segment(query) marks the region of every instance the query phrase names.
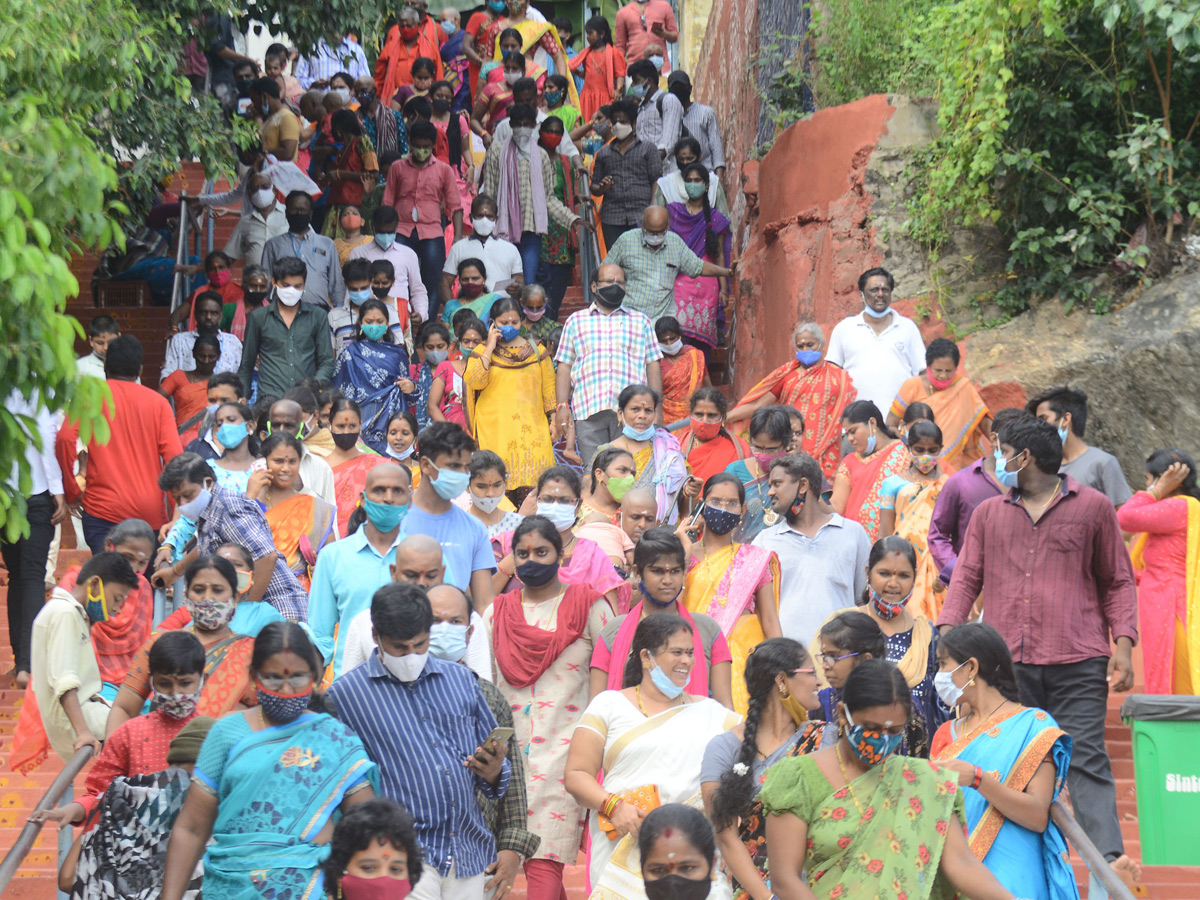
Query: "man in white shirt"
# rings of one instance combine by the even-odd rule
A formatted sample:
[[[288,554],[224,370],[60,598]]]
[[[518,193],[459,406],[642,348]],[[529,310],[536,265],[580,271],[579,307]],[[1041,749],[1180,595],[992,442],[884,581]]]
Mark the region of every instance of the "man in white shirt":
[[[270,177],[261,173],[253,173],[248,180],[247,189],[252,209],[243,212],[224,249],[225,254],[233,260],[243,259],[246,265],[261,265],[264,247],[267,241],[288,231],[288,225],[285,213],[278,203]]]
[[[771,502],[771,512],[781,520],[763,529],[751,542],[756,546],[776,552],[781,566],[779,620],[783,635],[808,645],[828,616],[841,609],[853,607],[866,586],[866,570],[871,547],[867,534],[860,524],[821,508],[822,471],[816,460],[802,451],[777,458],[770,466],[768,496]]]
[[[510,296],[519,297],[524,284],[523,264],[520,253],[515,244],[493,235],[497,217],[496,201],[487,194],[479,194],[471,205],[471,224],[474,232],[473,236],[457,242],[451,248],[444,268],[439,290],[442,308],[451,301],[451,287],[457,275],[458,267],[463,260],[474,258],[483,261],[485,268],[486,291],[505,290]]]
[[[215,291],[206,291],[198,296],[194,304],[197,329],[173,335],[169,341],[165,356],[161,379],[165,379],[176,370],[190,371],[195,369],[195,363],[192,357],[192,349],[199,334],[209,334],[217,337],[220,344],[220,356],[213,372],[237,372],[241,364],[243,347],[241,341],[231,333],[219,331],[219,325],[224,306],[223,298]]]
[[[826,360],[846,369],[858,391],[858,399],[872,401],[882,414],[886,414],[904,381],[921,373],[925,368],[925,347],[918,327],[914,322],[891,309],[894,278],[885,268],[872,268],[861,274],[858,284],[864,307],[863,312],[848,317],[837,324],[832,331]]]
[[[349,260],[364,259],[371,262],[385,259],[392,263],[395,271],[395,280],[388,295],[396,305],[407,304],[414,334],[419,323],[427,320],[429,303],[428,293],[420,275],[420,263],[415,251],[395,238],[399,223],[399,215],[394,206],[380,206],[372,216],[373,240],[354,248],[351,252]]]
[[[48,556],[56,525],[64,519],[67,511],[61,470],[55,454],[56,430],[55,418],[44,405],[36,393],[27,399],[15,388],[8,396],[5,407],[13,416],[24,416],[37,422],[25,443],[24,454],[31,486],[25,497],[29,535],[12,541],[0,538],[0,549],[8,574],[8,605],[9,637],[14,654],[17,683],[22,689],[28,683],[31,666],[31,644],[33,623],[45,600],[45,577]],[[6,491],[14,498],[20,491],[19,466],[15,461],[6,481]]]
[[[88,340],[93,352],[77,359],[76,364],[77,377],[90,376],[105,380],[104,363],[108,343],[120,335],[119,325],[113,317],[106,315],[99,315],[91,319],[88,329]]]
[[[538,105],[538,97],[537,82],[533,79],[523,78],[513,85],[513,106],[523,102],[533,107],[536,112],[536,122],[535,129],[550,115]],[[573,164],[581,165],[579,150],[572,141],[569,132],[564,134],[558,148],[559,155],[565,158],[574,157]],[[511,139],[512,125],[507,117],[495,126],[492,133],[492,144],[502,144],[506,140]]]
[[[359,311],[362,304],[375,296],[372,287],[372,263],[362,258],[349,260],[342,268],[343,278],[347,291],[347,298],[344,305],[329,312],[328,318],[333,340],[333,347],[335,356],[353,341],[358,324]],[[404,329],[393,304],[383,300],[389,319],[389,329],[396,344],[403,344],[405,340]],[[386,260],[383,265],[391,265]]]
[[[302,486],[300,493],[311,495],[325,501],[331,505],[336,507],[336,494],[332,470],[327,462],[308,448],[301,439],[301,456],[299,470]],[[299,403],[288,399],[282,399],[275,402],[270,408],[268,414],[268,432],[286,431],[299,439],[300,426],[305,417]]]

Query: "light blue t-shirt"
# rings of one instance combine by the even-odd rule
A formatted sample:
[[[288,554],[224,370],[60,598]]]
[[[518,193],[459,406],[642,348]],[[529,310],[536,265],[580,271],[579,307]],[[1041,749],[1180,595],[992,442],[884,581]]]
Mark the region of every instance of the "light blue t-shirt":
[[[495,557],[483,522],[453,504],[447,513],[433,514],[423,510],[413,504],[401,525],[400,532],[401,538],[416,534],[426,535],[437,541],[442,547],[445,570],[444,581],[468,592],[472,573],[481,570],[495,572]]]

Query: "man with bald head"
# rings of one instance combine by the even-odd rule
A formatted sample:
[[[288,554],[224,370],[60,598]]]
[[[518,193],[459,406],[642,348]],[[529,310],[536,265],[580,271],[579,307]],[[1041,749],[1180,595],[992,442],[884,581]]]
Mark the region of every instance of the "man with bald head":
[[[632,569],[634,549],[646,530],[657,527],[657,502],[653,492],[645,488],[631,488],[623,497],[620,506],[619,525],[606,521],[592,521],[578,526],[575,531],[577,537],[593,541],[598,544],[623,575]]]
[[[392,580],[396,565],[401,563],[400,524],[407,512],[411,497],[411,474],[407,468],[387,461],[376,466],[367,473],[359,509],[350,517],[348,536],[327,545],[319,554],[313,573],[309,604],[309,624],[316,644],[335,678],[344,670],[352,623],[360,613],[369,613],[371,599],[377,589]],[[439,583],[441,576],[441,551],[434,541],[432,569]],[[404,558],[403,565],[429,565],[428,547],[426,553]],[[371,644],[369,621],[365,639]]]
[[[623,233],[608,250],[604,263],[620,266],[625,274],[625,305],[645,314],[653,324],[662,316],[677,316],[674,293],[676,275],[683,274],[692,277],[728,277],[733,270],[699,258],[691,251],[680,236],[669,229],[669,216],[666,207],[650,206],[643,211],[640,228]]]
[[[663,355],[650,321],[643,314],[624,306],[626,275],[618,265],[604,264],[597,268],[590,290],[593,300],[590,306],[569,316],[565,324],[557,353],[556,390],[559,403],[555,413],[559,426],[565,430],[573,418],[580,453],[587,467],[600,445],[613,441],[622,431],[617,416],[617,399],[621,391],[630,384],[646,384],[661,395],[662,383],[660,361]]]
[[[300,441],[301,453],[299,472],[302,485],[299,493],[311,495],[335,506],[337,502],[334,479],[331,467],[325,460],[310,452],[304,441]],[[268,413],[268,426],[265,434],[260,434],[260,439],[264,439],[271,434],[281,431],[287,432],[298,439],[301,425],[306,420],[301,406],[293,400],[281,399],[272,404]]]

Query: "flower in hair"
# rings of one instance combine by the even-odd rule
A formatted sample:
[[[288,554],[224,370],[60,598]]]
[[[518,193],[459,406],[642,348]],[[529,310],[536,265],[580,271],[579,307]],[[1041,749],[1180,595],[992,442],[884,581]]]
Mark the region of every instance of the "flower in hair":
[[[744,763],[739,762],[733,765],[732,770],[734,774],[740,777],[748,774],[750,768]]]

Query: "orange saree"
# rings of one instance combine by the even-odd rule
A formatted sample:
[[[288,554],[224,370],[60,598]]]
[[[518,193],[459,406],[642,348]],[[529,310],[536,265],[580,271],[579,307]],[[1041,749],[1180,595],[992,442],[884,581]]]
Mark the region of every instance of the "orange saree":
[[[662,370],[663,404],[664,422],[668,425],[688,416],[690,411],[690,399],[695,390],[702,385],[706,372],[704,358],[701,350],[686,345],[676,357],[664,356],[661,362]]]
[[[941,457],[955,471],[971,464],[986,452],[981,424],[990,414],[988,408],[969,378],[960,374],[949,388],[934,391],[923,376],[915,376],[904,381],[889,411],[901,420],[907,408],[914,402],[925,402],[933,410],[935,422],[943,433],[943,449]]]

